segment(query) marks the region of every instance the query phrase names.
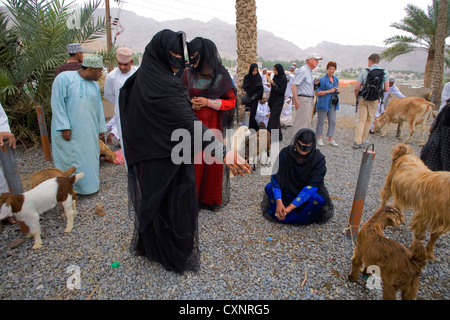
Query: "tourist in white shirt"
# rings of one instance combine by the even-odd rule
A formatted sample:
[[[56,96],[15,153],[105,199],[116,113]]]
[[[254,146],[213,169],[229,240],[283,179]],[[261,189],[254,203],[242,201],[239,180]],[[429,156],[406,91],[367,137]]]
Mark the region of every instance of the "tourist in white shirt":
[[[288,82],[285,94],[285,101],[282,112],[280,118],[281,126],[284,127],[289,127],[293,125],[292,112],[292,85],[294,81],[295,77],[291,72],[286,72],[286,76],[288,80]]]
[[[319,62],[323,58],[314,53],[307,56],[305,65],[298,69],[296,73],[293,85],[290,87],[292,88],[293,100],[296,111],[294,118],[293,132],[296,132],[303,128],[311,128],[311,122],[314,97],[314,82],[312,72],[312,70],[316,68]]]
[[[132,50],[128,48],[120,48],[116,50],[117,67],[107,75],[104,88],[104,98],[114,105],[115,116],[107,123],[107,127],[110,131],[110,134],[107,139],[108,144],[113,144],[113,135],[121,144],[122,139],[119,110],[119,93],[121,88],[125,82],[137,69],[133,64],[132,54]]]
[[[261,77],[262,79],[264,92],[268,98],[270,94],[270,83],[268,81],[267,68],[263,68],[262,71]]]

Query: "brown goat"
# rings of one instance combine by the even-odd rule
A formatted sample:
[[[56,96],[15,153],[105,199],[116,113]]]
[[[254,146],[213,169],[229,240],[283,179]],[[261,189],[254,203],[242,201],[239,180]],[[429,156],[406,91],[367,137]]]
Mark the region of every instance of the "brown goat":
[[[450,231],[450,172],[444,171],[431,171],[419,158],[415,156],[413,148],[404,144],[399,144],[393,149],[391,167],[386,178],[385,184],[380,193],[382,205],[385,205],[392,196],[393,200],[392,206],[401,211],[408,208],[413,208],[416,212],[411,219],[410,228],[414,233],[415,238],[423,240],[426,232],[429,227],[431,235],[427,245],[427,253],[430,260],[436,259],[433,252],[435,243],[440,236]]]
[[[100,139],[98,139],[99,143],[100,155],[101,157],[103,155],[107,161],[114,163],[117,155]]]
[[[373,265],[378,266],[380,271],[383,285],[383,300],[395,300],[397,292],[401,291],[402,300],[412,300],[416,299],[421,273],[423,268],[426,264],[426,252],[424,247],[420,240],[416,239],[413,242],[409,250],[401,244],[385,237],[382,231],[388,226],[399,227],[404,221],[403,215],[397,210],[391,207],[385,206],[381,206],[374,214],[362,227],[357,237],[357,244],[352,262],[352,270],[348,277],[350,281],[355,282],[358,280],[360,269],[363,264],[366,268]]]
[[[417,125],[421,124],[421,135],[420,146],[425,145],[424,137],[426,121],[432,113],[434,104],[420,97],[406,97],[404,98],[396,99],[389,103],[387,110],[379,117],[374,120],[373,132],[377,132],[384,128],[381,133],[382,137],[386,136],[390,123],[398,123],[399,139],[402,139],[401,130],[403,122],[407,121],[409,125],[409,135],[407,139],[402,142],[407,143],[410,139]]]
[[[69,177],[76,172],[76,167],[73,166],[68,169],[69,170],[63,171],[57,168],[50,168],[41,170],[37,172],[32,175],[30,185],[31,183],[31,188],[34,188],[41,183],[46,180],[57,177]]]

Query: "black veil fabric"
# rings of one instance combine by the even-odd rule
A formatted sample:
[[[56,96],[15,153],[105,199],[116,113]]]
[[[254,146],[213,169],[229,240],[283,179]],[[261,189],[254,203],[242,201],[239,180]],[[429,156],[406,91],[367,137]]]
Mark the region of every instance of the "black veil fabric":
[[[434,125],[433,124],[434,129],[430,134],[428,140],[420,152],[420,158],[431,171],[450,171],[450,103],[447,103],[437,115]]]
[[[187,83],[188,88],[198,88],[197,96],[213,99],[221,99],[229,90],[233,89],[235,96],[238,92],[228,71],[222,64],[222,59],[215,43],[209,39],[201,37],[197,37],[187,43],[187,45],[190,67],[183,75],[182,79]],[[234,108],[229,110],[219,111],[218,128],[224,137],[228,129],[232,129],[235,111]],[[223,207],[229,202],[230,196],[230,172],[228,166],[223,166],[222,191],[222,205],[219,207]],[[205,167],[203,172],[202,181],[198,196],[200,204],[201,203],[205,193],[207,185],[208,173],[208,167]],[[204,81],[210,83],[203,89],[199,89],[196,84],[200,81]],[[192,56],[197,53],[195,57]],[[198,62],[197,66],[194,65]]]
[[[252,75],[252,72],[255,68],[258,69],[258,64],[254,63],[252,63],[249,68],[249,72],[244,77],[243,81],[243,85],[242,87],[244,91],[246,91],[251,101],[258,100],[262,99],[262,94],[264,90],[263,88],[263,84],[262,79],[259,73],[259,71],[256,75]]]
[[[236,89],[229,73],[226,68],[222,64],[222,60],[218,50],[214,42],[207,38],[197,37],[187,43],[187,48],[190,61],[190,67],[189,69],[195,79],[199,79],[212,80],[202,96],[213,99],[221,96],[230,89]],[[197,52],[198,54],[194,60],[190,57]],[[199,59],[197,67],[194,67],[195,61]],[[218,81],[219,74],[222,78]]]
[[[299,130],[293,138],[291,144],[281,150],[277,160],[278,166],[274,167],[276,177],[281,189],[287,191],[295,196],[306,186],[317,187],[320,195],[326,200],[326,204],[314,222],[326,222],[334,215],[334,206],[325,185],[323,178],[327,172],[325,157],[316,147],[315,131],[307,128]],[[312,142],[311,152],[300,161],[298,160],[299,155],[296,150],[296,146],[299,140],[308,143]],[[311,134],[313,138],[311,139]]]
[[[249,72],[244,77],[243,81],[242,90],[245,91],[248,97],[248,101],[246,104],[246,108],[249,108],[250,114],[249,124],[249,128],[257,131],[259,130],[259,125],[255,119],[255,116],[257,112],[258,105],[258,101],[263,97],[264,91],[261,75],[257,71],[256,75],[253,75],[252,72],[255,68],[258,70],[258,66],[256,63],[252,63],[249,68]]]
[[[190,67],[187,71],[187,81],[190,82],[189,87],[193,87],[193,82],[200,80],[211,80],[209,86],[199,95],[206,98],[215,99],[222,97],[225,93],[231,89],[233,89],[236,96],[237,91],[232,79],[227,69],[222,64],[222,60],[219,52],[214,42],[207,38],[197,37],[187,43],[187,48],[190,61]],[[235,112],[232,108],[232,110],[223,111],[220,113],[222,116],[222,132],[232,127]],[[198,51],[196,59],[192,60],[191,56]],[[199,61],[197,67],[193,67],[197,58]]]
[[[173,148],[181,141],[171,141],[172,133],[179,128],[194,138],[194,133],[203,135],[207,128],[200,125],[201,132],[194,132],[198,126],[193,125],[197,118],[192,109],[186,90],[181,81],[173,72],[170,66],[183,67],[184,59],[176,59],[169,51],[177,53],[184,57],[184,48],[185,38],[184,33],[165,29],[157,33],[146,47],[141,66],[125,83],[120,92],[119,104],[123,137],[123,149],[127,164],[128,180],[129,213],[135,225],[133,238],[130,248],[132,253],[145,256],[150,260],[159,262],[168,270],[180,273],[186,270],[198,271],[200,261],[198,247],[198,205],[196,199],[196,189],[193,162],[176,164],[171,157]],[[195,139],[190,139],[189,146],[192,150]]]

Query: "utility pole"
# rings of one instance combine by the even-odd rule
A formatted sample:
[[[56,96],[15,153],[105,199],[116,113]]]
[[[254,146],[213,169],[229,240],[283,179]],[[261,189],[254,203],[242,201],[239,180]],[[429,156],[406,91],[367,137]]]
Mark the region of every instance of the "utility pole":
[[[107,44],[107,48],[108,54],[111,50],[112,48],[112,44],[111,25],[111,20],[110,9],[109,0],[105,0],[105,10],[106,26]],[[108,73],[112,71],[113,70],[113,66],[112,63],[109,63],[108,68]]]

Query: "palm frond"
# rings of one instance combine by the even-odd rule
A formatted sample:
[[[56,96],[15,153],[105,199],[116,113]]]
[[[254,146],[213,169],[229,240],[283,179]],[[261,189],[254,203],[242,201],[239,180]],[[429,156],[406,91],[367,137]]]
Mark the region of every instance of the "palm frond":
[[[407,43],[398,43],[394,45],[385,50],[380,54],[381,58],[386,60],[390,62],[395,58],[399,56],[413,51],[417,49],[417,47]]]

